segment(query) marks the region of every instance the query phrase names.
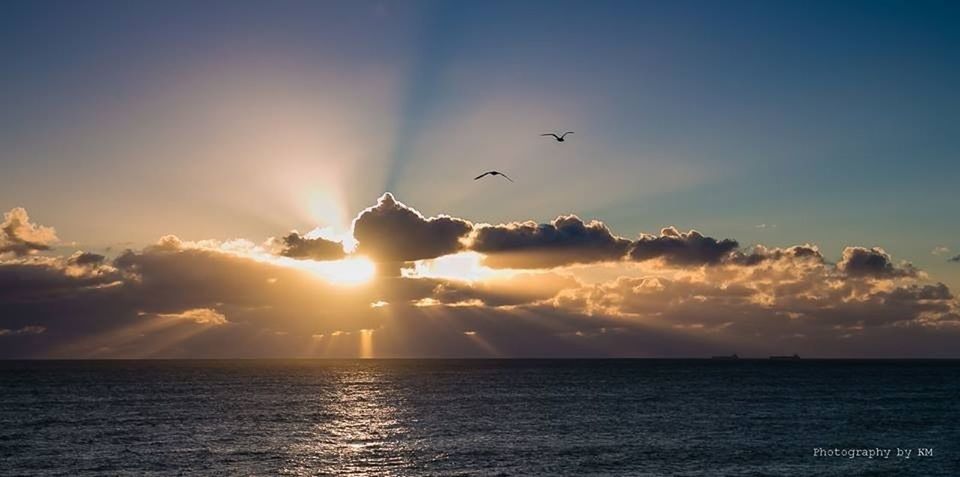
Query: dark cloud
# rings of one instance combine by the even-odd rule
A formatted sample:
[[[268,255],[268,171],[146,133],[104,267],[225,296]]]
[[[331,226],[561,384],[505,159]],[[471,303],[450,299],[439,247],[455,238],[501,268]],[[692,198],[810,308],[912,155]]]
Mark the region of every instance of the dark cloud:
[[[88,264],[78,267],[69,260],[47,257],[31,257],[26,259],[0,262],[0,301],[9,302],[28,302],[67,298],[104,287],[116,282],[122,278],[115,268],[100,264]]]
[[[623,258],[631,241],[613,235],[605,225],[597,221],[585,223],[577,216],[560,216],[549,224],[537,224],[533,222],[514,223],[503,225],[484,225],[476,227],[470,249],[486,254],[485,265],[497,268],[545,268],[580,263],[587,263],[619,260]]]
[[[749,252],[735,251],[726,257],[726,263],[745,266],[753,266],[758,265],[766,261],[775,261],[787,259],[810,260],[818,262],[823,262],[823,257],[819,250],[816,246],[806,244],[804,245],[792,246],[784,249],[780,248],[769,248],[762,246],[756,246]]]
[[[0,254],[11,253],[16,256],[25,256],[40,251],[50,250],[50,245],[58,241],[54,228],[42,226],[30,222],[29,215],[25,209],[17,207],[4,214],[4,220],[0,225]]]
[[[75,266],[86,267],[90,267],[102,265],[107,257],[102,255],[93,253],[79,251],[67,258],[67,264]]]
[[[391,194],[387,193],[379,198],[377,205],[366,209],[353,221],[353,234],[358,243],[357,252],[383,262],[403,262],[434,258],[460,251],[464,248],[462,241],[472,229],[472,224],[464,220],[443,215],[436,217],[426,218],[417,211],[395,200]]]
[[[960,255],[958,255],[948,259],[949,262],[960,263]]]
[[[287,257],[309,259],[322,261],[339,259],[345,256],[342,244],[339,242],[333,241],[318,237],[316,238],[308,238],[294,231],[280,239],[282,247],[280,254]]]
[[[871,248],[859,247],[848,247],[843,250],[842,258],[837,264],[838,270],[852,276],[868,276],[880,278],[911,276],[917,275],[914,266],[907,264],[899,268],[893,264],[890,257],[883,249],[876,247]]]
[[[731,239],[719,240],[705,236],[694,230],[685,233],[679,232],[675,227],[669,227],[661,230],[660,236],[644,234],[630,245],[629,258],[636,261],[644,261],[654,259],[663,259],[665,263],[673,265],[694,265],[715,264],[719,263],[738,247],[738,242]]]

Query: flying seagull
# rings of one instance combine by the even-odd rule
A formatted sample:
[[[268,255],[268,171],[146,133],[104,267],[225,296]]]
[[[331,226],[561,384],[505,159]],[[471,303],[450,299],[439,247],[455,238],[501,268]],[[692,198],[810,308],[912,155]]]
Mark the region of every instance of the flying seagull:
[[[566,140],[564,139],[566,135],[574,133],[573,131],[568,131],[559,136],[557,134],[553,133],[545,133],[540,135],[543,136],[552,136],[559,142],[563,142]]]
[[[501,172],[493,170],[490,171],[486,172],[474,178],[474,180],[478,180],[488,175],[494,176],[498,176],[498,175],[503,177],[511,182],[515,182],[506,175]]]

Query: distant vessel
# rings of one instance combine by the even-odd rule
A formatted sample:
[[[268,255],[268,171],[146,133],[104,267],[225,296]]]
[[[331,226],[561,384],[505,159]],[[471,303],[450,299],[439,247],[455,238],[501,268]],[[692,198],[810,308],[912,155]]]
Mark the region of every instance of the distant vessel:
[[[731,355],[716,356],[712,356],[712,358],[710,359],[717,360],[738,360],[739,356],[735,353]]]
[[[770,356],[770,360],[786,361],[790,361],[799,360],[801,359],[799,355],[797,354],[792,354],[794,355],[786,356]]]

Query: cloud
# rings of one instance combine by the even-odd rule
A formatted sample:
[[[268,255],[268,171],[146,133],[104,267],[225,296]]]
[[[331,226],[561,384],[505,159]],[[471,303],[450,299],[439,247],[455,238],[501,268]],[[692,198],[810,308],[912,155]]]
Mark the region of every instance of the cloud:
[[[852,276],[892,277],[897,276],[912,276],[916,274],[916,270],[912,265],[908,264],[898,267],[892,263],[890,257],[883,249],[876,247],[871,248],[859,247],[847,247],[843,251],[841,260],[837,264],[837,269]]]
[[[950,252],[950,248],[949,248],[945,246],[936,246],[931,252],[932,255],[942,255],[946,254]]]
[[[18,329],[13,330],[9,329],[4,329],[0,328],[0,337],[4,336],[23,335],[35,335],[44,333],[46,330],[46,328],[42,326],[25,326]]]
[[[948,259],[949,262],[960,263],[960,255],[958,255]]]
[[[281,248],[280,253],[281,255],[293,258],[302,258],[322,261],[327,260],[334,260],[342,258],[345,256],[342,243],[325,239],[321,237],[311,238],[300,235],[298,232],[294,231],[280,239]]]
[[[19,303],[63,299],[84,294],[96,289],[110,286],[119,282],[122,278],[121,274],[113,267],[101,264],[93,264],[87,263],[79,266],[69,258],[57,257],[28,257],[0,262],[0,303]]]
[[[40,226],[31,222],[28,213],[24,208],[17,207],[4,214],[4,220],[0,225],[0,254],[11,253],[16,256],[23,256],[50,249],[52,244],[58,241],[55,230],[51,227]]]
[[[68,257],[67,264],[82,267],[94,267],[102,265],[107,257],[103,255],[87,252],[79,251]]]
[[[512,223],[504,225],[481,225],[476,227],[470,246],[471,250],[487,254],[485,265],[497,268],[546,268],[579,263],[587,263],[619,260],[623,258],[631,241],[613,235],[603,223],[596,221],[585,223],[578,217],[570,215],[558,217],[549,224],[537,224],[533,222]]]
[[[854,342],[860,353],[876,356],[876,350],[868,350],[871,342],[891,345],[897,334],[944,345],[947,336],[960,337],[960,305],[944,283],[919,283],[915,277],[901,276],[889,279],[879,286],[872,276],[851,276],[839,273],[833,266],[807,261],[766,261],[750,268],[731,265],[706,268],[703,273],[675,277],[622,277],[609,281],[562,292],[550,302],[559,309],[603,316],[618,316],[625,320],[634,319],[656,328],[674,329],[697,334],[711,341],[726,343],[726,349],[761,351],[765,353],[802,352],[848,356]],[[901,353],[912,347],[900,341]]]
[[[26,285],[13,291],[4,287],[0,300],[0,328],[13,330],[36,325],[49,329],[43,337],[29,340],[19,335],[0,350],[0,356],[121,357],[314,356],[305,342],[302,349],[297,339],[317,335],[331,336],[337,330],[377,329],[390,322],[395,332],[406,333],[413,327],[424,341],[419,346],[398,342],[389,345],[398,355],[439,354],[457,355],[463,349],[460,343],[446,344],[447,328],[425,329],[416,320],[436,323],[439,316],[456,328],[461,320],[488,331],[492,325],[508,331],[510,322],[497,321],[512,312],[486,313],[492,310],[529,305],[549,298],[565,287],[579,286],[573,279],[553,274],[531,274],[476,284],[428,278],[379,277],[364,286],[342,287],[325,282],[310,272],[188,242],[169,236],[139,251],[129,250],[99,268],[112,271],[109,277],[97,275],[93,269],[83,269],[84,277],[73,276],[75,267],[65,259],[30,258],[30,263],[0,263],[0,278],[11,275]],[[332,347],[326,355],[346,357],[356,349]],[[436,305],[422,309],[414,304],[432,300]],[[369,304],[381,302],[390,304],[373,310]],[[477,325],[477,321],[494,320],[486,326]],[[385,338],[377,338],[386,347]]]
[[[209,308],[198,308],[183,311],[178,313],[164,313],[156,314],[157,317],[161,318],[179,320],[186,320],[203,325],[223,325],[229,323],[225,315]]]
[[[877,248],[847,247],[838,263],[828,262],[815,244],[739,249],[735,242],[667,228],[658,236],[643,236],[631,243],[600,224],[565,215],[544,226],[522,221],[491,227],[442,216],[428,219],[386,195],[356,219],[362,251],[378,260],[407,261],[430,255],[436,270],[418,261],[410,273],[376,276],[371,281],[349,286],[328,282],[309,264],[276,256],[247,240],[187,242],[171,235],[139,250],[126,250],[114,259],[85,251],[63,256],[6,254],[0,261],[0,357],[264,357],[583,356],[700,356],[736,352],[744,356],[790,353],[828,357],[958,357],[955,344],[960,337],[960,304],[949,288]],[[527,270],[484,270],[473,279],[457,279],[457,265],[475,267],[484,257],[496,266],[523,267]],[[651,262],[640,266],[622,258],[635,254]],[[463,261],[443,256],[469,248]],[[597,267],[576,265],[604,261]]]
[[[460,219],[442,215],[437,217],[426,218],[416,210],[399,202],[389,193],[385,193],[375,206],[368,208],[361,212],[353,222],[353,234],[358,243],[357,252],[379,261],[390,262],[405,262],[433,258],[457,252],[464,248],[462,241],[473,228],[470,222]]]
[[[719,240],[705,236],[694,230],[684,233],[679,231],[674,227],[668,227],[661,230],[660,236],[644,234],[637,240],[631,244],[629,251],[629,258],[636,261],[643,261],[655,259],[661,259],[666,263],[673,265],[694,265],[715,264],[720,262],[732,252],[738,248],[738,242],[731,239]]]
[[[765,261],[792,260],[809,260],[817,262],[823,262],[823,257],[818,247],[808,244],[803,245],[798,245],[785,248],[768,248],[762,245],[757,245],[750,252],[735,251],[725,258],[725,263],[735,264],[745,266],[755,266]]]

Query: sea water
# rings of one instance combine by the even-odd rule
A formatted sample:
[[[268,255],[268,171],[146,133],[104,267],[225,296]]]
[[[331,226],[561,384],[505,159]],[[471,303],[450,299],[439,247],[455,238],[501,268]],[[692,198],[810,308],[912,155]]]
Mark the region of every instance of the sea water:
[[[953,361],[585,360],[304,360],[158,361],[0,361],[0,475],[418,475],[630,475],[634,476],[889,475],[960,476],[960,362]]]

